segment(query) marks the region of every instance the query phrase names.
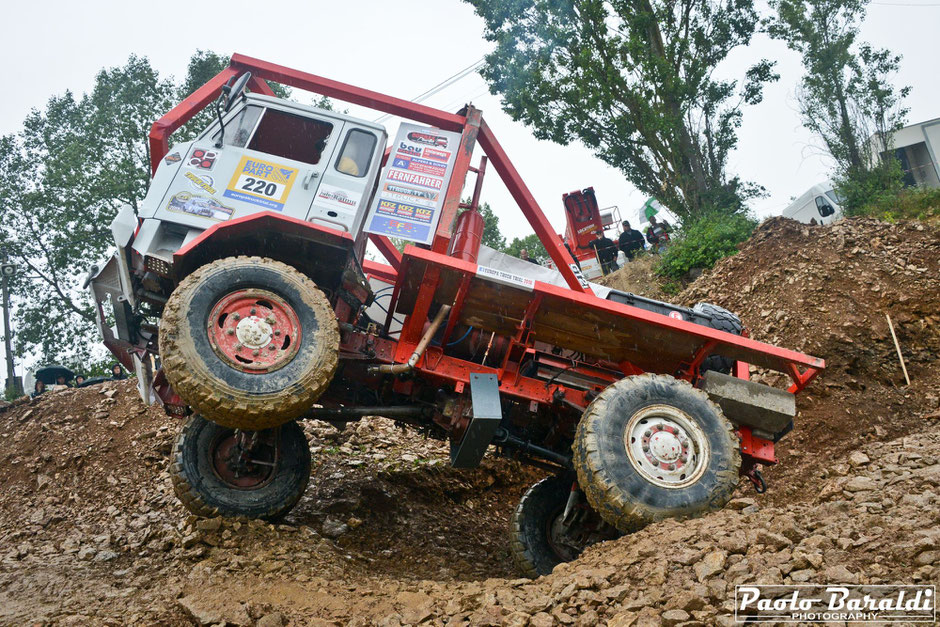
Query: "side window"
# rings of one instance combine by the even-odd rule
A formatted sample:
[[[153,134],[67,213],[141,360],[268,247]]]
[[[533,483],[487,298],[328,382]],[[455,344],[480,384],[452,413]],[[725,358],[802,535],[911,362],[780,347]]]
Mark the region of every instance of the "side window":
[[[334,167],[338,171],[356,177],[364,177],[367,173],[377,140],[374,134],[358,129],[353,129],[348,132]]]
[[[818,212],[822,217],[827,217],[834,214],[834,209],[828,202],[825,197],[821,196],[816,196],[815,201]]]
[[[244,148],[247,143],[255,127],[263,109],[259,106],[249,105],[242,110],[235,118],[226,124],[224,136],[224,144]],[[212,137],[213,143],[218,141],[220,134],[218,131]]]

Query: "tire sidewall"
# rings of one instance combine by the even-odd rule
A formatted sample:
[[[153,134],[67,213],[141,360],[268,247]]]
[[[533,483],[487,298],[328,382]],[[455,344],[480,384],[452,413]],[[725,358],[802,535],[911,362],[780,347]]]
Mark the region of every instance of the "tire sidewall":
[[[305,301],[293,281],[275,269],[256,265],[243,264],[213,272],[199,284],[189,300],[185,318],[195,351],[207,376],[212,378],[216,386],[253,394],[279,394],[296,387],[298,392],[303,375],[322,358],[318,332],[320,325],[313,308]],[[253,373],[240,371],[224,361],[210,344],[208,334],[209,315],[212,309],[221,298],[237,290],[252,288],[265,289],[283,298],[295,311],[301,326],[301,340],[299,349],[291,361],[278,370],[265,373]]]
[[[729,437],[729,425],[721,413],[705,396],[671,378],[655,376],[639,377],[640,381],[623,380],[603,391],[604,403],[603,416],[593,416],[596,447],[596,460],[604,476],[631,502],[641,505],[648,522],[664,518],[688,516],[720,508],[729,500],[733,486],[729,487],[726,477],[729,467],[737,474],[739,459],[733,438]],[[704,471],[694,483],[678,488],[669,488],[657,485],[646,479],[630,460],[625,443],[626,429],[632,417],[640,410],[658,404],[672,405],[686,414],[703,432],[709,448],[709,454]]]
[[[213,468],[211,446],[215,441],[233,430],[208,421],[198,415],[192,417],[178,445],[177,458],[183,478],[189,489],[209,508],[224,516],[246,516],[250,518],[277,518],[287,513],[296,503],[305,490],[310,474],[310,453],[304,433],[299,424],[293,421],[286,423],[279,427],[279,459],[273,471],[275,475],[270,481],[256,489],[239,489],[228,485],[219,478]]]
[[[516,541],[521,543],[522,553],[515,551],[515,557],[521,569],[531,575],[533,571],[538,575],[546,575],[551,573],[554,567],[566,560],[556,552],[549,542],[548,535],[550,526],[556,517],[564,511],[573,478],[554,476],[543,479],[528,490],[519,504],[513,516],[513,529]]]

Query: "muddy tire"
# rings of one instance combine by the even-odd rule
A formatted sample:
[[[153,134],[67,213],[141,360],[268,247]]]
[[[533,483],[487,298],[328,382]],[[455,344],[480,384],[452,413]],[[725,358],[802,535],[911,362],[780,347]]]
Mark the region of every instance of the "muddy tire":
[[[558,517],[563,515],[571,488],[572,478],[554,476],[543,479],[531,487],[524,495],[515,509],[510,522],[510,546],[514,561],[522,573],[529,577],[534,578],[551,573],[558,564],[574,559],[578,555],[553,544],[550,538],[552,524]]]
[[[298,423],[292,422],[258,433],[260,441],[250,456],[275,465],[271,466],[257,464],[251,465],[235,474],[225,461],[231,456],[236,436],[234,430],[216,424],[194,414],[183,427],[174,445],[170,472],[175,493],[186,508],[195,515],[207,517],[221,516],[232,517],[240,516],[273,520],[283,517],[294,507],[304,493],[310,477],[310,453],[304,433]],[[275,455],[274,449],[275,439],[279,449]]]
[[[310,279],[286,264],[259,257],[237,257],[218,260],[201,267],[182,280],[167,301],[160,323],[159,341],[163,368],[175,391],[200,414],[223,426],[257,431],[285,423],[308,409],[327,388],[336,369],[339,338],[337,321],[328,300]]]
[[[606,388],[588,407],[579,423],[573,448],[575,466],[580,486],[590,504],[605,521],[626,534],[653,522],[664,519],[693,517],[722,508],[730,499],[738,481],[741,462],[738,439],[732,425],[706,394],[687,383],[664,375],[646,374],[623,379]]]
[[[704,326],[737,335],[741,334],[743,326],[739,317],[728,310],[713,304],[703,302],[695,305],[692,310],[710,316],[710,322]],[[715,354],[707,356],[703,361],[699,370],[703,373],[710,370],[731,375],[735,360]]]

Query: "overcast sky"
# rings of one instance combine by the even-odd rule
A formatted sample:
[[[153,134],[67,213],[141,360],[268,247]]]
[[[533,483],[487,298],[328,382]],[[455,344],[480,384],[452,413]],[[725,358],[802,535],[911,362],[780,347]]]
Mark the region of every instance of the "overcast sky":
[[[139,3],[123,1],[45,2],[6,2],[0,32],[0,51],[6,60],[3,97],[0,103],[0,133],[17,132],[30,108],[42,108],[49,97],[69,89],[79,93],[89,90],[99,68],[124,64],[130,54],[145,55],[162,75],[184,76],[187,61],[197,48],[228,54],[238,52],[407,99],[411,99],[481,58],[490,47],[482,38],[483,24],[468,4],[454,0],[258,2],[226,1]],[[736,52],[724,73],[738,76],[758,57],[777,59],[781,81],[766,88],[764,103],[745,109],[738,150],[732,155],[728,172],[765,185],[770,195],[752,205],[759,216],[779,214],[794,196],[828,177],[829,165],[799,121],[793,93],[802,72],[798,56],[779,43],[758,36],[749,49]],[[646,200],[621,174],[578,145],[562,146],[535,140],[530,131],[501,112],[498,97],[489,95],[481,78],[474,73],[424,103],[453,111],[469,100],[479,108],[557,231],[563,228],[561,194],[592,185],[602,206],[617,205],[628,219]],[[940,117],[936,43],[940,21],[940,0],[885,0],[871,4],[861,38],[905,56],[896,83],[912,85],[909,122]],[[498,213],[504,233],[512,237],[532,232],[493,171],[484,186],[484,197]],[[385,121],[393,135],[397,121]],[[309,102],[306,95],[295,91],[298,100]],[[379,115],[364,112],[367,120]],[[351,107],[353,116],[364,113]]]

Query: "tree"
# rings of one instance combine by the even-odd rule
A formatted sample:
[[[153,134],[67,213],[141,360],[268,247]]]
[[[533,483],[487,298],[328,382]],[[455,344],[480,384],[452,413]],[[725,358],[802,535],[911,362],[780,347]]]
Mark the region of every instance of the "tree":
[[[521,250],[526,249],[530,257],[542,263],[550,259],[546,249],[537,235],[533,233],[524,237],[516,237],[506,246],[500,251],[512,256],[519,257]]]
[[[802,55],[805,72],[797,95],[803,124],[820,139],[835,162],[837,183],[846,197],[846,206],[851,211],[869,194],[899,189],[901,172],[891,149],[891,134],[903,126],[907,110],[900,105],[910,90],[909,86],[895,90],[890,81],[898,69],[901,57],[857,41],[858,31],[865,14],[866,0],[772,0],[775,17],[767,22],[768,32]]]
[[[681,218],[696,216],[714,208],[734,212],[742,210],[745,199],[761,194],[762,188],[726,173],[727,157],[736,144],[742,105],[760,102],[763,84],[776,78],[771,61],[761,60],[747,71],[743,82],[716,79],[715,70],[734,48],[748,44],[759,21],[751,0],[639,0],[635,1],[569,0],[468,0],[486,23],[485,37],[496,44],[482,72],[493,93],[502,93],[505,112],[532,127],[537,137],[566,145],[577,139],[593,150],[598,157],[620,170],[641,191],[656,198]]]
[[[70,92],[50,98],[43,111],[33,110],[27,117],[21,132],[0,138],[0,245],[21,270],[13,285],[17,352],[48,362],[58,361],[87,369],[103,357],[89,300],[81,285],[90,266],[103,260],[113,245],[109,226],[121,205],[128,204],[137,209],[150,184],[150,161],[148,133],[153,122],[221,69],[228,61],[212,53],[198,51],[191,60],[186,77],[178,84],[160,77],[146,58],[131,56],[124,66],[100,70],[91,92],[80,97]],[[198,129],[195,121],[173,138],[181,141],[193,137]]]

